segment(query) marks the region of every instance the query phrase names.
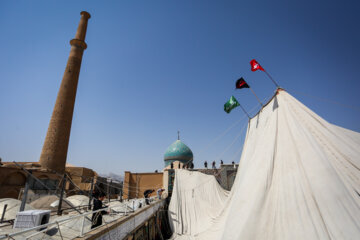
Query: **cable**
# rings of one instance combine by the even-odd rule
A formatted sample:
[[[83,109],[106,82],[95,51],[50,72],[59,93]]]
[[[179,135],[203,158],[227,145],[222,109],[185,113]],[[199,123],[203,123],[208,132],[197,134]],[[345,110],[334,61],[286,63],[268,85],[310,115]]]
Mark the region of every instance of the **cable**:
[[[358,111],[360,111],[360,107],[358,106],[353,106],[337,102],[337,101],[326,99],[321,97],[315,96],[310,95],[310,94],[297,91],[290,91],[304,96],[315,98],[313,99],[315,99],[325,102],[333,104],[336,104],[343,107]]]
[[[223,155],[223,154],[229,150],[233,145],[240,137],[243,132],[243,131],[247,125],[244,125],[240,132],[234,139],[231,144],[227,146],[227,148],[215,159],[220,159]]]
[[[240,149],[239,147],[239,150],[236,152],[231,160],[231,162],[234,162],[237,155],[243,150],[243,145]]]
[[[210,146],[219,140],[227,133],[233,128],[239,124],[240,122],[246,118],[248,117],[244,115],[242,118],[241,118],[227,129],[215,138],[214,139],[214,140],[207,145],[201,150],[199,151],[199,155],[209,148]]]
[[[211,142],[207,145],[201,151],[200,149],[199,155],[209,148],[212,145],[216,142],[218,141],[227,134],[230,130],[236,126],[243,120],[248,117],[245,115],[244,114],[242,118],[241,118],[236,122],[219,135]],[[253,106],[249,112],[250,113],[254,112],[258,108],[259,104],[256,104],[254,107]],[[263,101],[263,102],[267,102],[266,101],[269,97],[265,97]],[[274,95],[272,94],[270,97],[272,97]],[[218,159],[217,157],[216,159]]]

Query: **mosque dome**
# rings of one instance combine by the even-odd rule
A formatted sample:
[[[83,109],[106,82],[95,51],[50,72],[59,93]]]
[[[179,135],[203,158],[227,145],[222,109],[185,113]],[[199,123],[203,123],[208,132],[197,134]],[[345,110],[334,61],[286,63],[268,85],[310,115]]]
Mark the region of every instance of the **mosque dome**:
[[[189,162],[193,160],[193,154],[190,148],[181,141],[179,140],[177,140],[169,146],[166,151],[164,155],[165,166],[169,165],[171,162],[178,161],[183,162],[184,164]]]

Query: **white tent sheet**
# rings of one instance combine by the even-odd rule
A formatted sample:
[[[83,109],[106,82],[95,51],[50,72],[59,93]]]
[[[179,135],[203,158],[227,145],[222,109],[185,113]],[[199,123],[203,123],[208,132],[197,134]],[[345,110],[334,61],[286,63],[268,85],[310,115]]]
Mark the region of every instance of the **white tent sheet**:
[[[169,208],[169,216],[175,239],[240,239],[244,240],[263,239],[307,239],[360,239],[360,133],[345,129],[329,123],[317,115],[286,92],[280,89],[271,101],[264,107],[260,113],[250,120],[238,171],[232,190],[229,194],[218,185],[213,176],[182,170],[177,170],[171,202]]]

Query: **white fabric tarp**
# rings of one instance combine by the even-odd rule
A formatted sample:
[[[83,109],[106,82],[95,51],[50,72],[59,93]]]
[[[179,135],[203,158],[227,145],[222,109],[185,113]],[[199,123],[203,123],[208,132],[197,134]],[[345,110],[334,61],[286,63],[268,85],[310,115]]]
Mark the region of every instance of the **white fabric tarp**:
[[[180,169],[176,170],[173,193],[169,208],[169,217],[174,221],[170,221],[171,227],[178,233],[186,233],[189,235],[193,235],[206,230],[211,226],[211,220],[217,217],[225,206],[229,192],[223,189],[212,175],[206,175],[199,172],[192,172]]]
[[[278,93],[255,117],[250,120],[238,171],[233,187],[229,195],[216,182],[213,176],[177,169],[171,202],[169,208],[169,217],[176,239],[280,239],[360,239],[360,133],[345,129],[329,123],[320,117],[283,90],[279,89]]]

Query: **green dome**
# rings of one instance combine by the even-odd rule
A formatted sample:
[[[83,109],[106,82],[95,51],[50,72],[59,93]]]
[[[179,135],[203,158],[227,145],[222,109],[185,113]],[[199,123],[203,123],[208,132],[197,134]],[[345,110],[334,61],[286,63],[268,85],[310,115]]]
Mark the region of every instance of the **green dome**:
[[[179,140],[177,140],[169,146],[166,151],[164,155],[164,161],[166,162],[166,166],[175,161],[180,161],[184,163],[186,163],[193,160],[193,154],[190,148],[182,142]]]

